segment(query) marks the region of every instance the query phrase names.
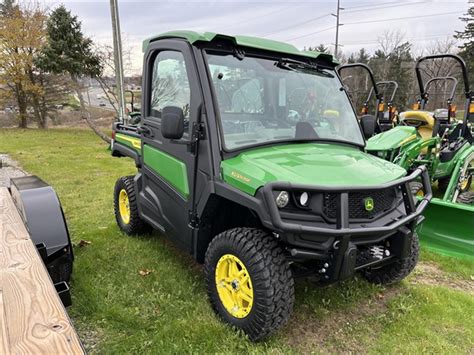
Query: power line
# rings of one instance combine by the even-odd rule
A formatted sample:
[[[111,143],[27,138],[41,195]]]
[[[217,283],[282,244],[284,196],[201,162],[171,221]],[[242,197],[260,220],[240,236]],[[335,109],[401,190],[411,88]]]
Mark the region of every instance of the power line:
[[[331,15],[331,13],[326,13],[326,14],[313,18],[307,20],[294,25],[288,26],[284,28],[279,29],[275,31],[271,32],[262,35],[260,36],[264,37],[277,33],[296,27],[298,27],[309,23],[323,18]]]
[[[395,21],[407,19],[418,19],[421,17],[419,16],[407,16],[405,17],[391,18],[376,20],[361,21],[355,22],[345,23],[345,25],[354,25],[358,24],[375,23],[380,22]],[[459,15],[459,11],[452,11],[454,12],[449,12],[433,14],[423,15],[423,18],[430,17],[442,16],[446,15],[457,14]]]
[[[451,33],[447,34],[431,35],[420,37],[412,37],[404,39],[404,40],[408,41],[412,41],[423,40],[432,38],[445,37],[450,36],[453,34]],[[379,40],[370,40],[372,41],[358,42],[355,41],[351,42],[345,42],[345,45],[351,46],[354,45],[373,44],[379,43]]]
[[[273,14],[286,10],[290,8],[296,8],[301,6],[304,4],[301,4],[297,5],[292,5],[286,6],[282,8],[277,9],[273,11],[268,12],[261,15],[257,16],[237,22],[234,23],[229,25],[227,28],[231,28],[243,24],[241,23],[246,23],[254,21],[264,17],[267,17]]]
[[[330,30],[335,28],[337,26],[333,26],[317,31],[313,32],[303,35],[286,39],[286,41],[294,40],[297,39],[309,36],[323,32]]]
[[[351,9],[368,8],[370,8],[374,6],[390,5],[397,4],[404,5],[408,5],[412,4],[410,2],[406,3],[402,3],[397,1],[391,1],[389,2],[378,3],[376,2],[369,4],[352,6],[345,8],[349,10]],[[428,1],[423,1],[426,2]]]
[[[430,1],[417,1],[419,2],[403,3],[389,3],[392,5],[382,6],[378,6],[382,4],[378,4],[368,8],[364,8],[360,9],[358,7],[354,10],[349,10],[353,8],[349,8],[344,12],[348,12],[353,13],[353,12],[370,11],[374,11],[379,10],[396,7],[405,6],[417,5],[432,2]]]

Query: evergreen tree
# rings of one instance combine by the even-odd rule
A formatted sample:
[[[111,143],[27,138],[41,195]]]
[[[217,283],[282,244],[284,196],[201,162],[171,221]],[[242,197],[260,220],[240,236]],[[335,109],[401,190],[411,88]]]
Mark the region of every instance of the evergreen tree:
[[[81,85],[80,79],[84,77],[96,77],[100,75],[102,71],[99,57],[93,53],[92,46],[92,40],[84,36],[82,32],[81,23],[76,16],[73,16],[64,6],[60,6],[53,11],[48,19],[47,28],[47,43],[37,61],[37,66],[46,72],[57,74],[68,74],[71,78],[74,84],[74,89],[80,102],[82,117],[93,130],[98,135],[106,142],[110,142],[110,138],[99,130],[94,124],[86,107]]]
[[[325,46],[323,45],[325,44],[321,44],[314,48],[315,51],[322,53],[327,53],[329,52],[329,48]]]
[[[474,5],[471,5],[466,14],[462,17],[460,17],[460,20],[466,23],[464,31],[456,31],[455,38],[460,40],[464,43],[459,47],[461,51],[460,54],[466,62],[468,66],[468,71],[470,75],[470,81],[474,80],[474,75],[472,71],[474,67]]]

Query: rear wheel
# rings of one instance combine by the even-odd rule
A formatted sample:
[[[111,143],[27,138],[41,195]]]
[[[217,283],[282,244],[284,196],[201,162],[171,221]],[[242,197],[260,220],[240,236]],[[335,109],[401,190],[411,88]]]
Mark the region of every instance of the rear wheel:
[[[446,177],[438,179],[438,188],[441,192],[445,192],[447,189],[450,181],[450,177]]]
[[[421,182],[414,181],[409,184],[412,195],[422,197],[424,196],[423,185]]]
[[[457,198],[456,202],[459,203],[470,205],[474,205],[474,191],[469,191],[459,194],[459,196]]]
[[[391,264],[377,268],[368,268],[362,271],[362,274],[365,279],[371,283],[387,285],[399,282],[409,275],[413,270],[417,264],[419,256],[419,249],[420,249],[418,236],[415,232],[411,239],[410,249],[409,254],[406,258],[398,260]]]
[[[114,207],[115,217],[118,225],[122,231],[129,235],[141,234],[151,232],[151,227],[142,220],[139,215],[137,200],[137,195],[135,190],[134,177],[132,176],[126,176],[118,179],[115,185],[114,196]]]
[[[242,330],[254,341],[261,340],[277,330],[287,321],[292,310],[294,301],[294,283],[289,265],[280,247],[274,237],[261,230],[248,228],[236,228],[224,232],[216,236],[211,242],[206,253],[205,262],[205,271],[208,294],[214,311],[226,322]]]
[[[469,175],[469,176],[462,180],[459,185],[460,191],[462,193],[467,192],[470,190],[472,182],[472,175]]]

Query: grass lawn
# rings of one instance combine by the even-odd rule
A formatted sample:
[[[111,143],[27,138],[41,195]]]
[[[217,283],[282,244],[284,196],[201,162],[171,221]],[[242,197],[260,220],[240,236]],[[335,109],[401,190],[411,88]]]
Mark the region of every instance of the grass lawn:
[[[474,353],[474,264],[423,252],[422,261],[412,275],[399,285],[387,288],[371,285],[357,278],[326,288],[318,288],[309,282],[297,281],[295,311],[288,325],[277,334],[265,342],[254,344],[219,321],[212,311],[207,301],[201,266],[195,263],[191,257],[182,253],[158,233],[145,237],[130,238],[120,232],[113,217],[113,185],[119,176],[134,174],[134,166],[129,159],[112,158],[103,143],[87,130],[15,130],[0,130],[0,152],[7,152],[29,172],[38,175],[54,187],[60,196],[68,221],[76,255],[72,285],[73,306],[68,309],[84,344],[89,353],[226,352],[333,352]],[[139,271],[145,269],[152,270],[147,276],[141,276]],[[90,241],[89,245],[78,247],[80,240]]]

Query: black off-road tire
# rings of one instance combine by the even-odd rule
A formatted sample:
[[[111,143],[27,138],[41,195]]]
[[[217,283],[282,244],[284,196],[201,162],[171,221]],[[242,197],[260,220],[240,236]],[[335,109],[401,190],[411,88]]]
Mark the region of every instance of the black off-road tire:
[[[438,188],[441,192],[445,192],[447,189],[450,182],[450,177],[446,177],[438,179]]]
[[[226,322],[244,331],[252,341],[258,341],[263,339],[279,329],[288,319],[292,311],[294,302],[294,282],[289,264],[275,238],[262,230],[250,228],[235,228],[221,233],[212,240],[207,250],[205,258],[205,274],[209,299],[214,311]],[[218,292],[215,278],[217,262],[224,254],[232,254],[241,260],[247,269],[252,283],[254,296],[253,305],[248,315],[244,318],[236,318],[227,311],[221,301]]]
[[[423,185],[421,182],[415,181],[414,182],[410,182],[409,187],[410,185],[410,190],[412,194],[412,195],[416,196],[420,191],[423,192]]]
[[[126,176],[118,179],[115,185],[114,194],[114,211],[116,220],[119,227],[122,231],[128,235],[137,235],[150,233],[152,229],[149,225],[140,218],[137,201],[137,194],[135,190],[134,180],[134,176]],[[119,194],[123,188],[126,192],[129,200],[130,214],[130,219],[128,223],[125,223],[120,214],[119,205]]]
[[[398,260],[395,262],[379,268],[369,268],[362,271],[362,276],[368,281],[372,283],[384,285],[388,285],[400,282],[411,273],[417,264],[419,256],[420,245],[419,244],[419,239],[416,233],[414,233],[411,239],[410,250],[409,254],[406,258]]]
[[[470,205],[474,205],[474,191],[466,191],[468,192],[464,192],[458,195],[456,202],[459,203]]]

